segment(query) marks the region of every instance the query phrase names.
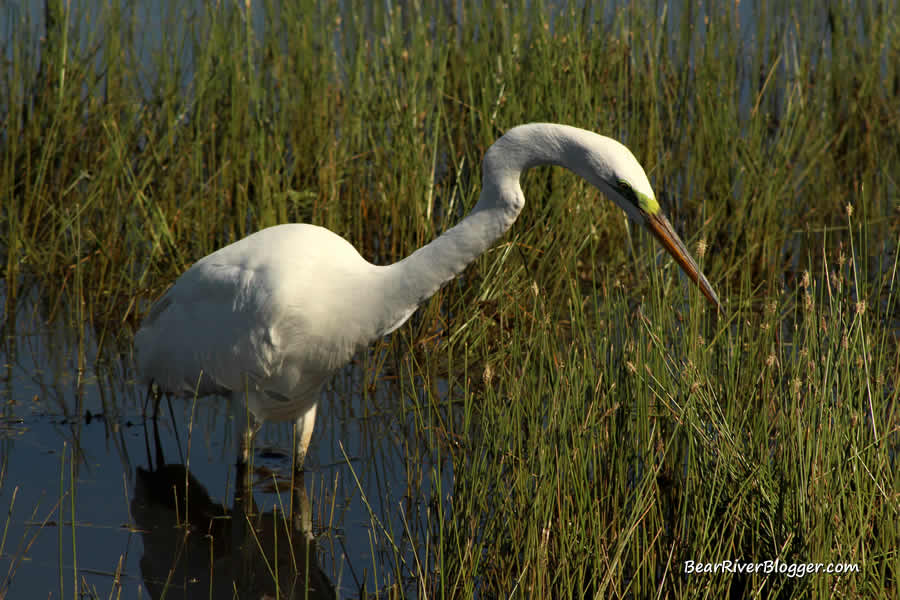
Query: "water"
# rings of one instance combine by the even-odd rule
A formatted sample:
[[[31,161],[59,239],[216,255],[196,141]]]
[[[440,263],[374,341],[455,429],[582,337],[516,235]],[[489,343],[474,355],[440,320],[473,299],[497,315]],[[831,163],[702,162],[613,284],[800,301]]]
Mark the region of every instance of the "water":
[[[0,390],[0,513],[5,527],[0,547],[0,598],[75,597],[75,586],[101,597],[153,597],[173,567],[171,597],[209,596],[204,577],[209,539],[237,541],[215,546],[215,574],[235,575],[248,590],[274,580],[264,572],[260,582],[239,569],[261,572],[268,567],[241,526],[248,501],[235,494],[240,477],[235,468],[235,412],[242,409],[214,396],[195,403],[173,400],[173,417],[164,404],[156,439],[153,423],[143,415],[144,390],[136,384],[127,331],[119,342],[110,342],[98,360],[97,338],[84,323],[65,323],[53,314],[66,314],[35,297],[18,300],[15,319],[6,322],[3,339],[4,373]],[[439,460],[439,449],[420,438],[408,412],[410,394],[388,378],[375,374],[364,356],[341,372],[323,392],[305,477],[293,505],[309,507],[290,525],[272,511],[291,504],[291,495],[260,485],[254,494],[260,543],[269,558],[284,552],[288,535],[298,551],[311,536],[317,548],[309,560],[311,577],[324,578],[320,590],[332,585],[342,598],[390,584],[399,571],[403,588],[414,591],[415,553],[427,545],[430,501],[448,502],[453,473]],[[271,482],[270,473],[289,473],[290,426],[266,425],[257,437],[256,477]],[[751,50],[767,36],[755,27],[756,2],[738,3],[742,44],[748,49],[745,63],[740,64],[742,118],[754,107],[757,75]],[[43,26],[40,3],[10,2],[0,12],[0,39],[8,60],[20,25],[27,24],[36,49]],[[189,506],[211,518],[197,520],[186,539],[167,492],[189,477]],[[782,23],[785,60],[778,65],[776,89],[795,77],[798,32],[790,21]],[[165,45],[158,26],[139,27],[144,37],[138,62],[152,80],[153,56]],[[157,19],[168,2],[138,2],[135,22]],[[666,14],[671,54],[677,52],[679,15],[664,9],[656,14]],[[101,3],[74,3],[73,12],[82,16],[82,26],[93,20]],[[182,50],[184,89],[189,90],[193,59],[189,44]],[[706,39],[705,29],[698,26],[686,59],[690,64]],[[252,20],[257,37],[264,36],[263,2],[255,2]],[[823,57],[828,57],[828,29],[821,23],[811,28],[823,30]],[[611,24],[618,17],[612,2],[601,18]],[[401,565],[386,533],[401,546]],[[440,491],[432,486],[432,468],[439,472]],[[740,179],[735,179],[735,198],[743,197]],[[234,548],[248,548],[249,556],[229,554]],[[264,535],[280,525],[284,536]],[[185,24],[197,9],[185,9]],[[400,368],[391,356],[387,369]]]
[[[0,586],[9,598],[72,597],[76,577],[80,590],[92,590],[100,597],[153,597],[174,567],[170,597],[209,597],[208,583],[197,575],[209,572],[209,548],[216,549],[215,575],[230,578],[240,564],[252,575],[234,576],[256,592],[275,580],[265,571],[258,544],[269,558],[288,550],[288,529],[295,549],[305,548],[306,539],[315,539],[310,580],[327,581],[343,598],[393,582],[390,571],[411,575],[413,548],[423,548],[428,503],[433,499],[430,470],[441,465],[433,452],[416,440],[411,423],[402,413],[402,391],[389,382],[376,382],[373,393],[362,397],[364,365],[349,365],[323,393],[305,476],[293,505],[309,505],[298,513],[298,526],[288,527],[283,515],[291,506],[290,488],[275,492],[274,475],[290,475],[291,425],[264,425],[255,442],[256,514],[251,519],[261,530],[255,537],[235,526],[244,522],[236,468],[235,411],[241,409],[222,397],[172,401],[172,417],[164,400],[157,426],[143,415],[144,389],[136,383],[128,348],[111,361],[96,359],[95,341],[88,334],[83,341],[86,368],[79,373],[78,336],[67,326],[47,324],[35,298],[19,301],[13,329],[5,333],[6,371],[2,386],[3,419],[0,423],[0,461],[3,471],[0,506],[9,507],[0,570],[6,575]],[[185,539],[174,504],[171,485],[184,481],[189,471],[188,502],[194,529]],[[407,564],[398,567],[385,529],[390,533]],[[452,489],[450,468],[443,470],[441,489]],[[213,520],[194,517],[215,512]]]

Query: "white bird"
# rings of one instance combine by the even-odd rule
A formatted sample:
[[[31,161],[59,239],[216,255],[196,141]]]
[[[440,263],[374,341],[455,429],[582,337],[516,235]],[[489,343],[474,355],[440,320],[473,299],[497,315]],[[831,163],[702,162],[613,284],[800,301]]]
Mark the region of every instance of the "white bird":
[[[524,170],[546,163],[566,167],[591,183],[624,210],[633,221],[648,228],[719,311],[722,304],[662,212],[643,168],[625,146],[607,137],[565,125],[535,123],[513,127],[487,150],[482,163],[482,190],[476,206],[460,223],[401,261],[384,266],[370,264],[347,241],[327,229],[309,224],[286,224],[263,229],[202,258],[178,278],[152,308],[135,337],[136,362],[143,381],[175,395],[231,393],[244,397],[254,418],[264,421],[295,420],[296,465],[301,467],[312,435],[321,386],[359,350],[402,325],[427,298],[456,276],[510,228],[524,206],[525,199],[518,179]]]

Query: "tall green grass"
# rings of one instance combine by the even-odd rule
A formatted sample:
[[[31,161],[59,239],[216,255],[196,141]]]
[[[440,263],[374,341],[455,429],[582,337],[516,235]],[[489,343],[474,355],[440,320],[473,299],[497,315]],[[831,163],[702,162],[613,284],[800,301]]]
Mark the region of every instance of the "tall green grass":
[[[639,156],[665,206],[728,307],[717,321],[649,238],[627,228],[618,209],[574,175],[549,168],[530,173],[523,182],[528,203],[512,231],[391,338],[404,402],[422,437],[453,467],[453,488],[442,490],[439,466],[433,472],[429,543],[417,547],[421,566],[401,592],[431,597],[748,597],[895,597],[898,592],[898,283],[898,180],[900,169],[900,48],[895,3],[758,7],[742,13],[734,3],[705,13],[694,3],[605,6],[557,12],[536,2],[450,8],[415,3],[386,10],[381,3],[210,3],[193,10],[166,4],[162,37],[144,61],[138,11],[108,3],[89,22],[80,3],[48,2],[45,33],[26,21],[16,25],[0,80],[0,185],[6,314],[14,315],[17,301],[38,289],[47,320],[61,319],[96,337],[107,352],[125,349],[149,302],[196,259],[259,228],[291,220],[322,224],[351,240],[364,256],[382,264],[399,259],[454,224],[477,199],[481,154],[506,128],[525,121],[563,121],[619,138]],[[777,560],[788,563],[857,563],[859,575],[687,575],[684,561]],[[389,596],[410,573],[374,565]]]

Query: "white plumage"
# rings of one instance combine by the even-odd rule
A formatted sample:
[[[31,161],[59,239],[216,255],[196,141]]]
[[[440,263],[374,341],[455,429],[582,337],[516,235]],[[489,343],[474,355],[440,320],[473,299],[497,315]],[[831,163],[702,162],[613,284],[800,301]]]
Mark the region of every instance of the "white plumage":
[[[400,262],[387,266],[375,266],[363,259],[350,243],[325,228],[306,224],[287,224],[264,229],[204,257],[185,272],[154,306],[135,337],[137,366],[143,380],[156,383],[162,391],[183,395],[235,392],[245,397],[255,418],[268,421],[297,420],[299,466],[305,455],[313,427],[320,387],[360,349],[403,324],[419,305],[473,261],[512,225],[525,203],[518,179],[523,170],[541,164],[560,164],[585,178],[623,208],[634,221],[649,228],[715,305],[719,304],[714,292],[660,211],[645,173],[629,150],[614,140],[577,128],[551,124],[528,124],[511,129],[485,153],[481,196],[475,208],[456,226]]]

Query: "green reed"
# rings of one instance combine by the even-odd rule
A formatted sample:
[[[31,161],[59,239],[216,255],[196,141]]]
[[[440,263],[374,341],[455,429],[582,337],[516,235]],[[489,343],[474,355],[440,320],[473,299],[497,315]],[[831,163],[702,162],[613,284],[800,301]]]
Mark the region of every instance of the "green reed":
[[[538,2],[456,7],[303,1],[289,4],[209,3],[190,13],[174,2],[164,6],[162,37],[144,62],[135,10],[106,4],[89,23],[80,4],[48,3],[46,36],[28,22],[16,27],[0,84],[0,185],[6,315],[27,295],[38,293],[45,317],[87,329],[106,351],[125,348],[150,302],[194,260],[261,227],[291,221],[320,223],[352,241],[365,257],[382,264],[405,256],[455,223],[478,199],[481,154],[505,129],[524,121],[563,121],[619,138],[636,152],[670,216],[725,302],[726,314],[716,320],[677,268],[604,197],[569,173],[549,168],[529,173],[522,183],[528,203],[510,233],[377,349],[373,377],[390,361],[402,396],[398,413],[414,421],[418,439],[453,467],[453,489],[441,489],[441,465],[415,476],[432,482],[426,533],[373,513],[373,535],[399,554],[390,565],[371,564],[382,586],[375,595],[574,597],[891,597],[897,593],[898,485],[897,203],[900,166],[900,49],[892,4],[758,8],[745,23],[735,3],[705,14],[692,2],[557,11]],[[687,575],[684,561],[774,561],[858,563],[859,575]],[[417,565],[400,556],[403,535],[412,539]]]

